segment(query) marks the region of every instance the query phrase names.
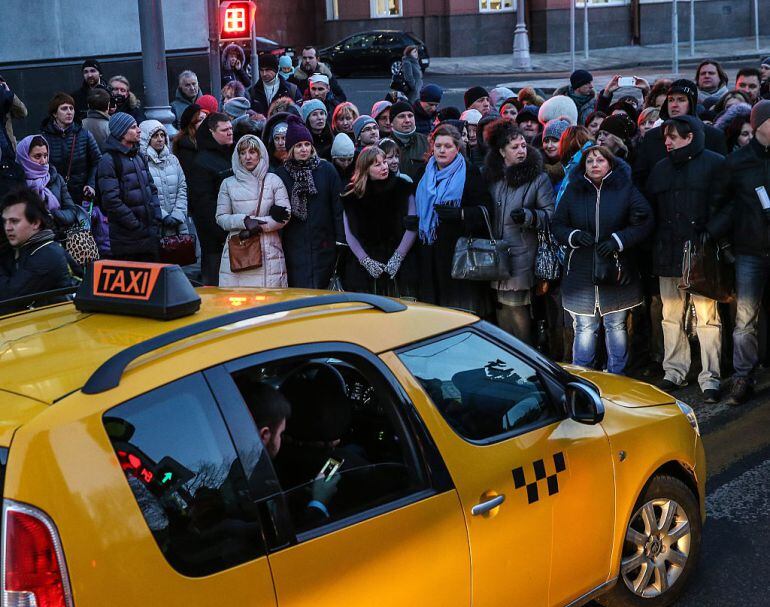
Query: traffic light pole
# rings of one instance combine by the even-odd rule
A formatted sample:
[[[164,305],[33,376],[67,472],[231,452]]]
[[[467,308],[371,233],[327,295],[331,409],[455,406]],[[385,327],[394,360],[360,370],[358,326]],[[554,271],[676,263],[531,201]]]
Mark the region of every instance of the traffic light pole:
[[[259,72],[259,59],[257,50],[256,29],[256,17],[252,19],[250,28],[251,38],[251,80],[252,86],[255,86],[260,77]]]
[[[209,56],[210,92],[218,101],[221,97],[221,62],[219,46],[220,38],[219,9],[219,0],[207,0],[208,25],[209,29]],[[139,0],[141,5],[142,0]]]
[[[165,55],[165,43],[162,10],[162,0],[138,0],[144,86],[145,112],[147,118],[159,120],[171,136],[176,132],[172,125],[175,118],[170,106],[168,92],[169,92],[167,70]]]

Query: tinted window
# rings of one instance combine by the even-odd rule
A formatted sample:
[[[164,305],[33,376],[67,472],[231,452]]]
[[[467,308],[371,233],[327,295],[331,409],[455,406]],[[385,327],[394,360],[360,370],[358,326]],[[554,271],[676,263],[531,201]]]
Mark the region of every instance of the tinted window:
[[[345,44],[345,48],[351,50],[356,50],[367,49],[371,47],[374,41],[374,35],[370,34],[361,34],[363,35],[352,36]]]
[[[246,482],[233,445],[216,404],[204,379],[198,374],[167,385],[112,409],[104,416],[103,421],[129,485],[148,525],[167,560],[178,572],[191,576],[204,576],[245,562],[265,554],[257,516],[239,498],[245,494]]]
[[[545,390],[534,369],[508,351],[472,332],[462,332],[401,353],[400,359],[420,382],[445,419],[458,434],[470,440],[483,440],[507,434],[556,417]]]

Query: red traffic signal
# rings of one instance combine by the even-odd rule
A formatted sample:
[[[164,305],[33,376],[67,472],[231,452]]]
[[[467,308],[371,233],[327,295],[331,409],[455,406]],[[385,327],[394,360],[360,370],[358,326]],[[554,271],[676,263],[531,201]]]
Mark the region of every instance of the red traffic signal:
[[[253,22],[256,10],[255,4],[251,1],[237,0],[226,0],[220,3],[220,37],[227,40],[249,38],[251,23]]]

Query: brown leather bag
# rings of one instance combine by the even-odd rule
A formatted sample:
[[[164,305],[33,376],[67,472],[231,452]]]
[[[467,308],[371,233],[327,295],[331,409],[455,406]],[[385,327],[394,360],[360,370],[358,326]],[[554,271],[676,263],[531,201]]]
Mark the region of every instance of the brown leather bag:
[[[262,266],[262,257],[261,236],[258,234],[242,240],[239,235],[231,236],[228,241],[228,245],[230,265],[230,270],[236,273],[258,268]],[[264,180],[263,180],[255,213],[258,217],[261,205],[264,188]]]

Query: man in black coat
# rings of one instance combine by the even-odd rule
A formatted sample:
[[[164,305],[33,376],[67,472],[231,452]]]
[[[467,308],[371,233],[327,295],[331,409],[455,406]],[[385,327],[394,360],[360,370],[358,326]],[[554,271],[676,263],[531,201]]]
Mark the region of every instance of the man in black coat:
[[[117,259],[136,261],[157,261],[159,254],[159,239],[161,215],[157,189],[150,174],[146,159],[139,154],[140,130],[132,116],[118,112],[110,118],[110,134],[105,146],[105,153],[100,160],[97,173],[101,210],[108,218],[111,255]]]
[[[662,127],[656,127],[646,133],[637,146],[633,168],[633,182],[645,194],[644,188],[652,170],[659,161],[666,157],[666,149]],[[666,100],[660,110],[660,118],[664,120],[683,115],[696,116],[697,95],[698,91],[695,83],[685,79],[673,81],[669,88]],[[703,124],[705,137],[705,148],[722,155],[727,155],[724,133],[715,127]]]
[[[5,238],[10,246],[0,253],[0,314],[5,314],[26,308],[31,302],[24,302],[20,305],[5,304],[1,301],[72,286],[73,281],[65,250],[55,242],[49,216],[44,203],[37,194],[27,189],[23,189],[6,196],[0,204],[0,212],[3,222]],[[49,297],[39,302],[46,304],[64,300],[62,295],[53,298]]]
[[[88,109],[88,105],[87,101],[88,95],[94,88],[100,88],[110,92],[110,87],[102,78],[102,68],[99,62],[95,59],[86,59],[83,63],[81,69],[83,80],[81,87],[70,94],[75,101],[76,119],[79,122],[86,118]]]
[[[734,381],[728,404],[736,406],[746,401],[753,389],[752,373],[759,363],[757,325],[765,285],[770,278],[770,100],[763,100],[753,107],[750,122],[755,135],[748,145],[738,149],[727,157],[724,169],[720,173],[715,187],[717,214],[708,224],[708,232],[715,238],[731,235],[735,256],[735,278],[737,298],[737,313],[733,335],[734,349],[733,353]]]
[[[417,132],[425,135],[429,135],[433,129],[433,123],[443,96],[443,89],[437,85],[433,84],[429,84],[422,87],[419,93],[419,98],[414,104],[414,111],[415,123]]]
[[[724,157],[705,149],[705,135],[702,122],[691,115],[681,115],[666,121],[662,126],[668,156],[655,165],[648,181],[646,190],[655,212],[656,224],[653,236],[653,274],[659,278],[663,317],[664,354],[663,367],[665,375],[659,387],[670,392],[686,385],[686,379],[691,363],[689,342],[683,326],[688,295],[678,287],[682,274],[682,259],[685,242],[698,240],[704,232],[712,213],[711,203],[716,179],[724,170]],[[699,295],[691,295],[697,316],[697,333],[700,346],[702,369],[698,380],[706,402],[717,403],[720,395],[721,326],[716,301]]]
[[[209,115],[198,129],[196,137],[198,150],[188,184],[188,194],[189,212],[194,222],[201,248],[201,269],[204,285],[217,286],[219,281],[219,266],[227,233],[216,222],[216,208],[220,185],[224,179],[232,175],[233,127],[227,115],[219,113]]]
[[[271,54],[267,54],[259,56],[259,78],[249,92],[251,99],[251,109],[260,114],[267,116],[270,105],[274,100],[283,97],[288,97],[299,103],[302,98],[301,92],[297,86],[278,76],[278,58]]]

